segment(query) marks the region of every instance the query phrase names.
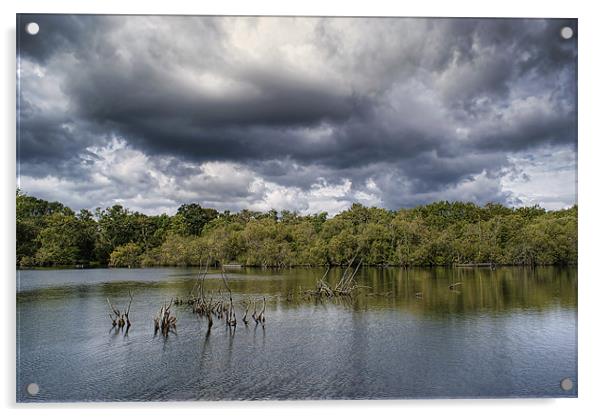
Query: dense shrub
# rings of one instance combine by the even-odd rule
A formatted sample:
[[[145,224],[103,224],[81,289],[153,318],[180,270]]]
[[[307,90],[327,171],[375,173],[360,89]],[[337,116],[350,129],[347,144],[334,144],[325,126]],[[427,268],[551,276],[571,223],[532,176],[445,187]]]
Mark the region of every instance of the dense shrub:
[[[475,262],[521,265],[577,264],[577,206],[564,210],[546,211],[538,207],[509,208],[498,204],[488,204],[481,207],[472,203],[442,202],[395,211],[367,207],[357,204],[329,219],[325,213],[303,216],[289,211],[260,213],[246,210],[234,214],[203,208],[197,204],[183,205],[175,215],[148,216],[117,205],[103,210],[74,212],[60,203],[52,203],[29,196],[17,191],[17,266],[66,265],[96,263],[118,267],[236,263],[256,266],[345,265],[356,255],[367,265],[431,266]]]

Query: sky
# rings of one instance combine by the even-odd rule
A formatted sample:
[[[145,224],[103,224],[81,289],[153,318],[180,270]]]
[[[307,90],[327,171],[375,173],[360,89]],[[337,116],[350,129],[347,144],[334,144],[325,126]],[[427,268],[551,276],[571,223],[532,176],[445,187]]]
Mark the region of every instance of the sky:
[[[307,214],[325,211],[333,215],[357,203],[394,210],[440,200],[500,203],[511,206],[538,206],[556,210],[576,204],[577,158],[577,20],[535,19],[458,19],[44,15],[20,15],[18,29],[18,101],[17,185],[29,195],[61,202],[76,210],[118,204],[149,214],[174,213],[181,204],[194,202],[221,210],[289,210]],[[38,22],[40,30],[35,37],[24,32],[26,23]],[[564,26],[573,28],[575,36],[565,40],[560,33]]]

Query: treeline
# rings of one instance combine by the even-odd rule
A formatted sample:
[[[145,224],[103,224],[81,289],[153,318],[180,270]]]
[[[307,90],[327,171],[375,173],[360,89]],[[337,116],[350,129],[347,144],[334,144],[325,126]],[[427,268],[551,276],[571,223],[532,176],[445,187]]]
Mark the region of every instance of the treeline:
[[[221,212],[195,204],[183,204],[173,216],[165,214],[153,216],[131,211],[119,205],[104,209],[74,211],[58,202],[50,202],[16,191],[17,266],[102,265],[125,267],[173,265],[197,265],[208,261],[212,264],[236,263],[249,266],[298,266],[345,265],[358,253],[365,265],[400,266],[430,266],[477,262],[517,265],[564,265],[577,263],[577,206],[565,210],[547,211],[539,207],[509,208],[499,204],[478,205],[460,202],[438,202],[413,208],[394,211],[355,204],[349,209],[331,218],[325,213],[304,216],[288,211],[257,212],[246,210],[237,213]]]

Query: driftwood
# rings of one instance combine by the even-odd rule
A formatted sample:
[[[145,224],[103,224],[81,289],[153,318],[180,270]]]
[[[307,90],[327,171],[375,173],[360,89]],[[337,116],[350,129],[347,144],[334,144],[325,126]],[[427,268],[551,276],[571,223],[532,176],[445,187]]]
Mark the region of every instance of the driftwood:
[[[250,306],[250,302],[247,302],[246,304],[245,313],[242,319],[245,325],[248,325],[248,321],[247,317],[249,310]]]
[[[227,282],[227,276],[223,267],[222,268],[222,279],[225,286],[229,293],[229,300],[230,304],[226,306],[226,324],[229,326],[236,327],[237,322],[236,317],[234,305],[232,297],[232,292]]]
[[[262,309],[258,316],[256,318],[256,323],[261,323],[261,324],[265,323],[265,315],[266,303],[266,299],[267,298],[263,297],[263,304]]]
[[[174,305],[180,305],[185,304],[193,306],[193,310],[195,309],[197,304],[205,299],[204,294],[204,281],[208,272],[209,264],[210,259],[207,259],[204,271],[202,269],[202,260],[199,264],[199,273],[197,277],[195,284],[189,294],[188,298],[178,298],[174,299]]]
[[[199,267],[199,274],[194,286],[187,300],[176,300],[176,304],[188,304],[192,306],[192,311],[202,317],[206,317],[208,321],[208,327],[211,328],[213,324],[213,316],[220,320],[224,318],[228,327],[235,327],[237,324],[236,311],[231,289],[228,283],[228,277],[223,266],[221,271],[221,275],[225,290],[229,293],[225,299],[222,290],[218,290],[217,296],[215,300],[212,294],[206,294],[204,282],[208,272],[209,260],[205,263],[205,269],[203,272],[201,263]],[[248,308],[242,321],[247,321]]]
[[[207,336],[214,322],[214,318],[224,321],[231,331],[235,329],[237,325],[236,308],[233,295],[229,283],[229,279],[224,266],[221,270],[221,275],[224,291],[218,289],[217,294],[208,293],[205,288],[205,279],[208,272],[209,260],[205,265],[204,272],[202,269],[202,263],[199,264],[199,275],[187,299],[176,299],[173,303],[178,305],[185,304],[191,305],[193,313],[206,318],[208,323]],[[266,299],[264,296],[261,312],[257,313],[257,300],[253,300],[249,299],[241,303],[245,310],[242,320],[247,326],[249,322],[249,313],[253,303],[253,313],[250,317],[258,324],[264,324],[266,320]],[[155,320],[155,332],[161,331],[166,335],[171,330],[162,326],[162,317],[169,312],[172,302],[168,306],[163,306]],[[175,330],[175,317],[173,317],[173,327]]]
[[[175,333],[176,329],[176,316],[172,315],[170,309],[173,303],[173,299],[171,299],[169,303],[170,304],[164,303],[154,320],[155,335],[160,330],[163,336],[167,337],[170,331]]]
[[[256,324],[257,322],[257,315],[256,304],[256,300],[253,300],[253,308],[254,310],[251,317],[255,320]]]
[[[253,304],[253,312],[250,317],[255,321],[256,324],[261,324],[265,323],[265,319],[266,299],[267,298],[263,297],[263,305],[261,311],[257,314],[257,300],[254,299],[252,302]],[[245,314],[242,319],[246,326],[249,323],[247,317],[249,309],[250,309],[251,301],[248,301],[246,304]]]
[[[335,287],[335,293],[341,295],[349,295],[354,289],[358,287],[355,283],[354,279],[358,271],[362,264],[363,260],[361,258],[352,274],[348,271],[350,271],[349,267],[351,267],[352,263],[348,266],[345,274],[343,276],[339,281]]]
[[[192,306],[192,312],[204,317],[206,317],[208,322],[208,331],[213,325],[213,315],[216,315],[218,319],[222,318],[227,308],[224,306],[224,302],[221,298],[221,291],[219,294],[220,298],[215,303],[212,295],[206,296],[205,287],[205,279],[208,273],[210,259],[206,260],[204,272],[202,269],[202,262],[199,263],[199,274],[187,300],[181,300],[176,304],[187,304]]]
[[[133,298],[131,290],[129,292],[129,302],[127,307],[123,313],[113,305],[107,296],[107,302],[111,311],[113,312],[114,316],[109,312],[109,316],[112,322],[112,326],[121,329],[125,327],[127,333],[131,325],[129,317],[130,310]]]
[[[317,281],[316,289],[308,292],[311,295],[319,297],[325,296],[329,298],[337,296],[351,296],[356,289],[362,287],[355,282],[355,277],[364,260],[360,259],[355,268],[352,268],[358,253],[356,253],[347,266],[342,276],[333,288],[327,283],[326,278],[330,269],[330,265],[327,269],[321,279]]]
[[[318,280],[315,292],[313,292],[313,295],[320,296],[324,295],[328,297],[331,297],[335,295],[333,291],[325,280],[325,279],[329,272],[330,268],[330,266],[329,265],[326,271],[320,280]]]

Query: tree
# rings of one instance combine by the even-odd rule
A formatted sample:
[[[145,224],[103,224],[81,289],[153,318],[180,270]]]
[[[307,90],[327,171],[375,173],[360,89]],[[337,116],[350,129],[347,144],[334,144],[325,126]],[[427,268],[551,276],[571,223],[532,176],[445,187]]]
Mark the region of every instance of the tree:
[[[157,224],[154,220],[143,214],[136,212],[132,212],[120,205],[115,205],[104,210],[96,209],[96,215],[98,222],[98,238],[96,244],[96,254],[98,259],[101,263],[105,264],[109,261],[109,257],[113,250],[119,246],[132,242],[139,242],[144,249],[148,249],[150,246],[151,239],[155,239],[154,244],[158,244],[155,234],[157,230]]]
[[[17,188],[16,193],[16,261],[18,265],[25,263],[35,263],[34,258],[40,246],[40,242],[38,238],[39,234],[46,225],[48,216],[56,212],[62,212],[67,209],[61,203],[55,202],[50,202],[27,195]],[[26,258],[25,262],[22,261]]]
[[[76,215],[77,225],[77,245],[79,249],[79,257],[82,262],[87,264],[95,261],[95,248],[98,237],[98,226],[91,211],[83,209]]]
[[[73,265],[79,263],[81,258],[80,246],[81,240],[80,224],[72,212],[68,213],[56,212],[47,217],[46,221],[47,225],[40,232],[36,239],[40,247],[35,254],[36,263],[42,265]]]
[[[201,207],[199,204],[193,203],[191,204],[185,204],[179,207],[176,215],[174,219],[174,231],[182,235],[186,235],[199,236],[206,224],[218,217],[218,212],[214,209]]]
[[[478,262],[522,265],[573,264],[577,263],[577,206],[565,210],[547,211],[537,206],[514,208],[492,203],[481,206],[471,203],[446,201],[394,211],[355,204],[330,219],[325,212],[303,216],[296,212],[271,210],[265,213],[243,210],[238,213],[222,212],[195,204],[183,204],[175,215],[148,216],[117,205],[93,213],[83,209],[77,214],[60,203],[46,201],[16,191],[17,265],[65,265],[97,263],[115,266],[194,265],[208,261],[212,264],[234,262],[254,266],[276,267],[298,265],[346,265],[356,256],[366,265],[428,266]]]
[[[119,246],[111,253],[109,265],[113,267],[126,267],[130,268],[140,266],[141,261],[140,256],[142,253],[142,248],[138,244],[134,243],[127,243],[127,244]]]

